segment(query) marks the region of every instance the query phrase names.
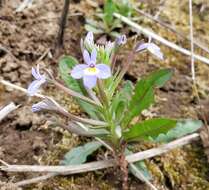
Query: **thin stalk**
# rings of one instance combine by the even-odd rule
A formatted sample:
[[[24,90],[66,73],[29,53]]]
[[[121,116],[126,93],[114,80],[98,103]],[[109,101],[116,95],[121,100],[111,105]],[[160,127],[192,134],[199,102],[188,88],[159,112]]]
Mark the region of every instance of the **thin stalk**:
[[[95,93],[94,93],[92,89],[86,88],[85,88],[87,92],[91,99],[95,101],[97,104],[101,106],[102,105],[100,101],[97,97]]]
[[[99,95],[102,101],[103,104],[107,109],[109,105],[108,100],[108,99],[105,93],[104,88],[102,81],[98,79],[98,83],[97,81],[98,87]]]
[[[64,4],[61,17],[59,25],[59,30],[56,43],[56,47],[59,48],[63,47],[64,35],[65,28],[67,20],[67,16],[69,11],[70,4],[70,0],[63,0],[65,1]]]
[[[192,0],[189,0],[189,13],[190,31],[191,47],[191,67],[192,79],[194,83],[195,81],[195,73],[194,58],[194,44],[193,40],[194,42],[193,35],[193,19],[192,4]]]
[[[132,50],[129,54],[125,62],[125,65],[119,74],[118,78],[119,78],[118,82],[119,80],[119,84],[128,70],[130,65],[133,61],[135,56],[135,50]]]
[[[58,112],[67,117],[73,120],[84,123],[92,125],[101,126],[106,126],[109,125],[105,122],[91,119],[83,118],[82,118],[78,116],[76,116],[70,113],[63,109],[59,109],[59,110]]]
[[[100,103],[94,101],[87,97],[86,97],[81,94],[70,89],[66,87],[57,81],[56,80],[52,80],[52,82],[54,85],[68,94],[76,98],[78,98],[87,102],[96,106],[101,106],[101,104],[98,104]]]

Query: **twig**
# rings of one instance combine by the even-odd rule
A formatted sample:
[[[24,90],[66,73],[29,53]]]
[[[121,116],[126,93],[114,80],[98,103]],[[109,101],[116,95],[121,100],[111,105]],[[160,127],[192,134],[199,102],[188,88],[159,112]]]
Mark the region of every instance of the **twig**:
[[[191,41],[191,39],[181,32],[177,31],[175,28],[159,19],[160,18],[156,18],[149,14],[137,8],[135,8],[136,11],[149,19],[155,22],[156,22],[167,29],[168,30],[169,30],[174,33],[180,37],[189,41],[190,43]],[[194,38],[193,42],[194,40],[194,45],[208,53],[209,53],[209,49],[202,44],[196,40]]]
[[[46,180],[50,178],[54,177],[58,175],[57,173],[51,173],[37,177],[31,179],[25,180],[15,183],[16,186],[23,186],[36,183],[42,181]]]
[[[58,173],[61,175],[65,175],[81,173],[91,171],[102,169],[115,166],[117,162],[113,159],[110,160],[98,161],[79,165],[67,166],[46,166],[26,165],[16,165],[2,166],[1,165],[0,170],[11,172],[47,172]],[[182,146],[190,143],[191,141],[198,140],[200,136],[199,136],[198,132],[193,134],[189,135],[161,146],[157,148],[153,148],[148,150],[136,153],[126,156],[126,160],[130,163],[131,163],[143,160],[154,157],[154,156],[158,156],[167,152],[171,150]]]
[[[18,62],[19,60],[14,56],[10,50],[0,44],[0,50],[1,50],[10,55],[14,60]]]
[[[0,159],[0,163],[1,163],[6,166],[9,166],[9,164],[4,161]]]
[[[0,83],[2,83],[4,85],[12,88],[23,92],[26,94],[27,94],[27,90],[26,89],[11,83],[9,81],[1,80],[0,79]],[[37,93],[36,95],[35,93],[35,96],[40,98],[44,98],[45,96],[42,95]]]
[[[58,48],[62,48],[63,46],[64,33],[67,19],[67,17],[69,10],[70,4],[70,0],[64,0],[65,2],[64,1],[64,6],[63,8],[61,17],[59,26],[59,30],[56,43],[56,47]]]
[[[117,13],[114,13],[114,16],[122,21],[127,24],[131,26],[136,29],[136,31],[140,32],[154,39],[171,48],[174,49],[179,52],[188,56],[191,56],[191,52],[190,51],[179,46],[174,43],[171,42],[162,37],[151,31],[147,29],[142,27],[136,23],[132,21],[126,17],[123,16]],[[194,53],[193,57],[198,60],[203,62],[209,65],[209,59],[205,57],[195,54]]]
[[[38,63],[44,59],[47,55],[47,53],[48,55],[51,49],[49,48],[47,48],[44,52],[39,58],[36,62]]]
[[[3,119],[11,112],[17,109],[19,106],[16,106],[12,101],[11,103],[4,107],[5,108],[0,109],[0,123],[2,120]]]
[[[191,67],[192,79],[194,83],[195,81],[195,73],[194,58],[194,50],[193,35],[193,19],[192,4],[192,0],[189,0],[189,17],[190,27],[190,31],[191,47]]]

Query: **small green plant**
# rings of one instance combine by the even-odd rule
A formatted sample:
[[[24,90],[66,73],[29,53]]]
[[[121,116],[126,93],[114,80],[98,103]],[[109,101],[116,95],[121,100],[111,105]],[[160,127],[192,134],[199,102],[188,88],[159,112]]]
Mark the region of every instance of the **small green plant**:
[[[133,6],[131,1],[127,0],[105,0],[104,6],[102,10],[100,8],[95,16],[95,19],[86,19],[87,24],[85,26],[86,30],[89,31],[99,34],[106,33],[104,34],[108,34],[111,36],[119,36],[119,33],[114,30],[121,28],[123,26],[120,20],[114,18],[113,13],[115,12],[119,13],[124,16],[130,17],[132,16],[134,12],[132,6]]]
[[[68,124],[64,128],[78,135],[94,138],[93,141],[81,146],[72,149],[65,155],[64,159],[61,163],[67,165],[72,165],[84,163],[89,155],[102,146],[104,146],[112,152],[112,156],[117,162],[120,169],[123,174],[124,190],[127,186],[128,166],[124,156],[132,153],[129,144],[136,142],[146,141],[159,142],[167,142],[193,132],[198,129],[201,125],[200,121],[185,120],[179,121],[175,119],[166,118],[162,117],[143,120],[139,116],[154,103],[155,97],[154,95],[155,89],[162,87],[172,76],[172,69],[161,69],[153,72],[139,80],[134,84],[130,81],[123,81],[124,74],[126,73],[136,54],[144,50],[148,50],[158,58],[163,60],[163,55],[159,47],[150,42],[143,44],[136,45],[125,59],[125,66],[121,69],[115,69],[115,63],[118,51],[126,42],[126,38],[124,35],[116,38],[115,42],[107,42],[104,46],[100,46],[94,43],[94,38],[93,33],[89,32],[84,40],[81,40],[81,49],[83,54],[84,64],[80,64],[76,58],[70,56],[66,56],[61,59],[59,63],[59,72],[66,85],[65,86],[59,82],[48,72],[44,74],[40,74],[39,69],[32,69],[32,73],[36,80],[31,83],[28,89],[29,95],[34,95],[42,84],[48,82],[53,84],[57,87],[75,98],[83,110],[88,116],[85,118],[71,114],[55,101],[51,98],[45,97],[44,100],[32,106],[33,112],[44,110],[54,111],[68,118]],[[148,170],[143,162],[128,165],[132,173],[137,176],[135,172],[140,171],[147,179],[151,178]]]

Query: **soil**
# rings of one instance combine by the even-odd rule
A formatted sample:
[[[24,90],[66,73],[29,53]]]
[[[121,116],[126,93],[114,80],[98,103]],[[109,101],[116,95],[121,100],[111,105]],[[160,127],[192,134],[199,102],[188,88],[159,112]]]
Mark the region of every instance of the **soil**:
[[[56,74],[59,56],[66,54],[79,58],[81,54],[80,49],[80,38],[85,35],[84,24],[86,15],[91,15],[94,9],[92,1],[72,1],[70,8],[70,14],[81,12],[83,15],[69,16],[65,34],[64,47],[56,57],[53,53],[58,29],[58,25],[63,3],[55,0],[35,0],[33,6],[18,14],[14,11],[21,2],[18,0],[0,1],[0,26],[0,77],[13,83],[26,88],[32,79],[31,74],[31,67],[39,63],[43,66],[52,69]],[[0,158],[10,164],[58,164],[68,150],[85,140],[72,135],[57,127],[51,128],[47,120],[55,118],[48,113],[35,114],[31,112],[31,105],[39,99],[31,99],[23,93],[4,86],[0,84],[0,107],[12,101],[21,106],[0,123]],[[156,103],[145,116],[152,117],[156,115],[177,118],[184,118],[203,119],[200,108],[202,106],[208,122],[209,114],[208,109],[209,101],[208,97],[209,89],[209,67],[203,63],[196,61],[196,69],[198,92],[200,96],[200,103],[193,94],[190,70],[190,58],[162,46],[162,50],[166,56],[165,62],[161,62],[146,53],[138,56],[124,78],[134,81],[159,67],[173,68],[174,74],[172,80],[168,82],[166,86],[157,90]],[[205,190],[209,189],[208,175],[209,169],[206,156],[201,141],[149,160],[146,163],[153,175],[153,183],[160,190]],[[121,183],[114,168],[102,171],[92,172],[86,174],[64,177],[59,177],[26,187],[22,189],[46,190],[51,189],[90,189],[95,190],[120,189]],[[188,11],[182,2],[180,11],[183,19],[173,18],[177,5],[167,2],[161,14],[162,18],[175,25],[184,32],[188,32],[189,28],[186,21]],[[206,2],[195,2],[195,36],[209,46],[209,34],[207,28],[207,14],[198,14],[199,7]],[[143,26],[150,27],[160,35],[185,47],[189,48],[189,43],[183,40],[167,30],[140,16],[139,23]],[[34,177],[36,174],[15,174],[0,171],[0,189],[19,189],[11,183]],[[52,95],[70,110],[78,113],[79,109],[73,100],[63,94],[57,94],[56,89],[49,87],[43,93]],[[118,66],[124,65],[123,60],[134,41],[132,37],[135,33],[130,32],[129,41],[117,62]],[[147,189],[146,185],[130,176],[129,181],[130,189]],[[144,10],[154,14],[159,4],[145,4]],[[196,53],[207,56],[202,50],[196,49]],[[100,159],[103,154],[99,152],[95,159]],[[144,145],[143,149],[155,145]],[[141,34],[138,39],[144,39]]]

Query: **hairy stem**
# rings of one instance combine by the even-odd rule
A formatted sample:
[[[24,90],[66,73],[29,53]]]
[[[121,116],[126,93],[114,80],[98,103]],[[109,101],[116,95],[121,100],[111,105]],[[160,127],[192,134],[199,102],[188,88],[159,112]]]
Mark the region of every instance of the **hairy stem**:
[[[108,99],[105,93],[103,84],[101,80],[98,80],[98,85],[99,93],[101,100],[103,104],[103,106],[104,104],[107,109],[109,104]]]
[[[78,116],[76,116],[70,113],[63,109],[59,109],[59,113],[60,113],[69,118],[76,121],[92,125],[101,126],[105,126],[109,125],[105,122],[97,120],[90,119],[84,118],[82,118]]]
[[[52,80],[52,82],[54,85],[68,94],[76,98],[78,98],[87,102],[96,106],[101,106],[101,104],[100,104],[97,102],[96,102],[89,98],[84,96],[81,94],[70,89],[66,87],[62,84],[55,80]]]

